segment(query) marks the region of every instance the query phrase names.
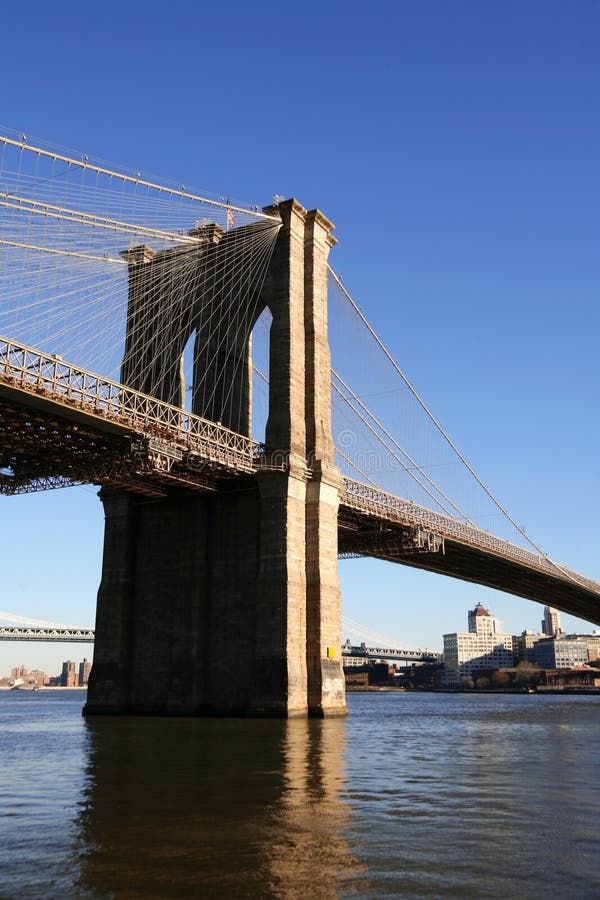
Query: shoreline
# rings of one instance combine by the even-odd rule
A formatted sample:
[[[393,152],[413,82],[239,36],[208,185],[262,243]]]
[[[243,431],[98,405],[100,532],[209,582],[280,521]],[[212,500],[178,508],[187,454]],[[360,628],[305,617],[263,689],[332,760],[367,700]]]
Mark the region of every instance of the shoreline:
[[[558,687],[518,688],[420,688],[415,689],[390,686],[361,686],[346,688],[346,693],[399,693],[422,694],[436,693],[465,694],[508,694],[531,695],[595,695],[600,696],[600,688],[581,686]]]
[[[67,687],[58,685],[46,686],[46,685],[37,688],[26,686],[19,686],[15,688],[10,686],[0,685],[0,691],[13,691],[20,690],[28,692],[35,692],[63,690],[74,691],[87,691],[87,686],[75,686]]]

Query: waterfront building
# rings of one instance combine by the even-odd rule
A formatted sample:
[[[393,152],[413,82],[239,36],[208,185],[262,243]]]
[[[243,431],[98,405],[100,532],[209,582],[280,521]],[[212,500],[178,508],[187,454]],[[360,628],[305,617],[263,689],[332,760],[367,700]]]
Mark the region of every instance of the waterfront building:
[[[541,669],[570,669],[585,666],[589,660],[587,642],[576,638],[572,639],[561,636],[540,639],[534,647],[534,660]]]
[[[34,669],[29,672],[26,680],[29,683],[37,684],[37,686],[41,688],[43,686],[48,684],[50,680],[49,676],[43,671],[39,669]]]
[[[598,660],[600,657],[600,632],[596,632],[585,636],[588,649],[588,657],[590,662]]]
[[[49,676],[41,670],[35,669],[30,671],[24,666],[18,666],[11,669],[11,673],[10,678],[3,679],[9,685],[20,684],[41,687],[49,683]]]
[[[599,659],[600,655],[600,632],[594,632],[589,634],[579,633],[564,635],[564,639],[571,641],[575,640],[586,644],[588,656],[588,662],[593,662]]]
[[[21,665],[11,669],[10,677],[14,680],[15,679],[23,679],[27,676],[28,672],[27,668]]]
[[[513,636],[504,632],[502,623],[479,603],[468,615],[468,632],[444,634],[444,682],[448,687],[463,684],[465,679],[470,679],[480,670],[490,670],[513,665],[514,660],[513,649]]]
[[[600,691],[600,671],[594,668],[583,667],[550,669],[540,670],[541,681],[537,688],[538,691],[569,688],[573,690],[582,689]]]
[[[541,635],[535,633],[531,630],[525,630],[519,635],[513,635],[513,652],[515,665],[521,662],[534,662],[534,648],[536,644],[540,640]]]

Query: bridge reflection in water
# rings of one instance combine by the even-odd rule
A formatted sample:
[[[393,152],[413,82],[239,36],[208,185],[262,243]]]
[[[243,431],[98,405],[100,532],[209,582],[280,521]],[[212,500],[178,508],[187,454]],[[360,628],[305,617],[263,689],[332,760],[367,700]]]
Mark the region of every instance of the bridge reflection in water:
[[[256,721],[216,719],[98,718],[86,720],[88,747],[87,786],[76,827],[83,842],[80,855],[81,877],[79,888],[88,896],[177,896],[301,896],[336,897],[361,869],[344,840],[351,809],[339,798],[344,785],[343,759],[347,721],[338,719],[319,721],[301,719]]]

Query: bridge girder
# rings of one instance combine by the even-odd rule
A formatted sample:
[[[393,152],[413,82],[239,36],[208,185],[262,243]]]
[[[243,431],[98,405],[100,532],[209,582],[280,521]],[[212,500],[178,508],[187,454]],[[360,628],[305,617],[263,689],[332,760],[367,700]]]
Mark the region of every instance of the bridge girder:
[[[397,563],[478,584],[557,608],[561,611],[600,625],[600,594],[567,577],[557,568],[555,576],[483,549],[466,545],[445,536],[438,550],[429,552],[413,552],[408,546],[407,526],[390,522],[374,524],[371,515],[358,513],[354,508],[346,509],[342,503],[339,515],[339,554],[369,557]]]
[[[242,476],[252,479],[253,473],[232,469],[223,461],[209,459],[169,444],[168,435],[132,430],[129,425],[91,413],[79,403],[69,404],[64,397],[55,399],[46,391],[25,391],[4,381],[0,386],[0,467],[10,467],[11,474],[0,474],[0,493],[16,494],[75,484],[90,483],[123,489],[143,496],[159,498],[182,492],[204,493],[222,489]],[[349,504],[341,503],[338,519],[338,551],[340,556],[367,556],[419,568],[493,588],[544,604],[600,625],[600,589],[580,584],[557,567],[554,574],[545,573],[480,548],[470,546],[421,526],[389,521],[384,513],[359,510],[355,499]],[[255,457],[254,473],[268,463]]]

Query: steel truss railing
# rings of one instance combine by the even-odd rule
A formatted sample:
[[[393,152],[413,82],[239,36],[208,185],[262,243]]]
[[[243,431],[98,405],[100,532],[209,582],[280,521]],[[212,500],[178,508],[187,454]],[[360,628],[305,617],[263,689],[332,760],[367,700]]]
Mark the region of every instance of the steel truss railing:
[[[374,487],[345,477],[341,503],[346,507],[372,516],[378,519],[409,526],[420,525],[437,534],[444,539],[453,540],[477,549],[481,549],[511,560],[516,560],[528,567],[573,582],[596,593],[600,593],[600,584],[585,578],[544,556],[530,552],[510,542],[497,537],[489,533],[421,506],[415,503],[384,492]]]
[[[419,661],[423,660],[434,661],[439,661],[441,656],[439,652],[426,649],[398,648],[381,648],[342,644],[342,657],[364,658],[365,660],[382,659],[395,659],[403,661]]]
[[[177,407],[65,362],[58,356],[53,356],[0,336],[0,381],[37,394],[42,394],[63,404],[93,414],[136,432],[148,435],[155,444],[154,449],[168,456],[176,457],[184,450],[207,460],[241,472],[253,472],[262,453],[262,445],[257,441]]]
[[[95,639],[95,631],[92,629],[37,627],[0,626],[0,640],[31,641],[82,642],[89,643],[93,643]]]
[[[162,466],[185,455],[189,466],[195,458],[226,468],[231,473],[252,473],[263,463],[263,447],[259,442],[182,409],[70,364],[60,358],[0,336],[0,382],[109,421],[138,435],[142,434],[149,439],[149,450],[162,459]],[[532,569],[573,582],[596,593],[600,593],[600,584],[567,569],[545,556],[533,553],[487,532],[355,480],[345,477],[341,501],[345,507],[381,520],[412,527],[420,526],[444,539],[452,539],[464,544],[520,563]]]

